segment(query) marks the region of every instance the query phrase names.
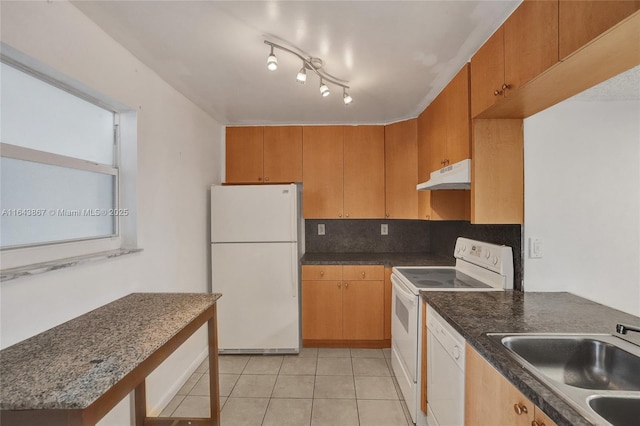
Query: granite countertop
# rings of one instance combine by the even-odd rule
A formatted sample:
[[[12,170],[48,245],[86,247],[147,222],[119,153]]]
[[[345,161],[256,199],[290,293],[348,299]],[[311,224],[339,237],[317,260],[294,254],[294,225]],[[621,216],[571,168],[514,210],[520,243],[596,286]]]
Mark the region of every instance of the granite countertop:
[[[455,257],[448,255],[441,255],[425,253],[306,253],[301,260],[302,265],[319,265],[342,264],[380,264],[386,267],[399,266],[451,266],[455,265]]]
[[[0,351],[0,410],[84,409],[89,406],[191,322],[217,302],[219,294],[167,293],[135,293],[124,297]]]
[[[568,293],[526,293],[514,291],[506,292],[421,292],[422,298],[446,320],[466,339],[467,343],[473,347],[527,397],[560,426],[579,425],[590,425],[591,423],[515,361],[500,344],[486,335],[486,333],[598,333],[615,334],[615,324],[620,323],[636,324],[640,322],[639,318]]]

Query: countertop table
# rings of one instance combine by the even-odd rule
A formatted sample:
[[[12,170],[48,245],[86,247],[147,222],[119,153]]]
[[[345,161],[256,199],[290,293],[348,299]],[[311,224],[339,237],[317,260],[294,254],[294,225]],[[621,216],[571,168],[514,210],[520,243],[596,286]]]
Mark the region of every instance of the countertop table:
[[[4,426],[18,425],[43,426],[71,425],[75,426],[94,425],[130,392],[135,390],[135,426],[168,425],[219,425],[219,399],[216,303],[221,294],[161,293],[133,293],[0,351],[0,423]],[[206,323],[208,330],[211,417],[203,419],[154,418],[146,416],[145,378],[192,334]]]
[[[565,292],[532,292],[506,291],[504,292],[421,292],[422,298],[459,332],[472,347],[492,365],[510,382],[560,426],[581,426],[592,425],[582,415],[515,361],[499,343],[489,337],[486,333],[574,333],[615,334],[615,323],[640,324],[640,318]]]
[[[427,253],[305,253],[301,261],[302,265],[328,265],[335,264],[342,265],[365,264],[378,264],[386,267],[399,266],[451,266],[455,265],[455,257],[448,255],[442,255]]]

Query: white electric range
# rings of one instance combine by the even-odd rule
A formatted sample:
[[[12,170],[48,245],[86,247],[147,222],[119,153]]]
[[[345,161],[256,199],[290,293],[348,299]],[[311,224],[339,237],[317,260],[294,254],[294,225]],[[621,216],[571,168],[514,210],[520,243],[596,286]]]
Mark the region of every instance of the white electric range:
[[[420,408],[421,377],[418,365],[422,346],[422,334],[420,326],[423,322],[419,291],[502,291],[512,289],[514,280],[513,265],[513,255],[511,247],[481,242],[459,237],[456,242],[454,253],[456,260],[455,267],[419,266],[394,267],[391,278],[393,286],[392,301],[392,367],[413,421],[419,426],[427,425],[427,418]],[[460,365],[460,356],[459,347],[455,349],[458,356],[456,360]],[[428,424],[438,424],[433,419]]]

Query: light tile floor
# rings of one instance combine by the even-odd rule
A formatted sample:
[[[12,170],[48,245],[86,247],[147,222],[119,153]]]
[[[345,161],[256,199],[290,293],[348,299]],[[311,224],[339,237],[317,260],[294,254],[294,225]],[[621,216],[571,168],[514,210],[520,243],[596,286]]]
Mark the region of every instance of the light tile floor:
[[[255,356],[233,355],[223,355],[219,357],[222,426],[412,426],[410,418],[391,368],[390,349],[354,349],[304,348],[299,355],[259,355]],[[160,416],[187,417],[205,417],[209,415],[209,375],[206,359],[165,408]]]

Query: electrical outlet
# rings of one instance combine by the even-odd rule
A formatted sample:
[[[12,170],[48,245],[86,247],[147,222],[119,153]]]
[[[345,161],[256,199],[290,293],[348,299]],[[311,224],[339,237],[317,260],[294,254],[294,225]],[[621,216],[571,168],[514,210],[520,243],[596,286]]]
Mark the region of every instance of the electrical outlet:
[[[388,235],[388,224],[381,224],[381,235]]]
[[[325,224],[318,224],[318,235],[325,235]]]
[[[541,238],[531,237],[529,237],[529,258],[534,259],[543,257],[543,243]]]

